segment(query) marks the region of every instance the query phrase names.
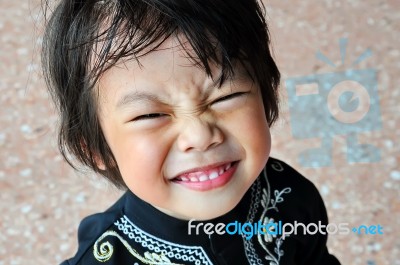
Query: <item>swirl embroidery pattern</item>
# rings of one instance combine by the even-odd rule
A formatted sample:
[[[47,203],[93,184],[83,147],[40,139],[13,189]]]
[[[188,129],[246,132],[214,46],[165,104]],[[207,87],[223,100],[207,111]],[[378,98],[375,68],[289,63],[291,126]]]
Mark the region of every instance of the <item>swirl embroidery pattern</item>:
[[[274,190],[274,197],[271,198],[270,186],[268,181],[266,169],[264,167],[264,177],[267,187],[262,189],[261,199],[260,197],[261,189],[259,181],[257,181],[257,188],[253,184],[252,205],[254,205],[248,215],[247,221],[251,223],[254,222],[255,212],[261,203],[262,211],[260,220],[263,225],[267,225],[269,223],[274,222],[273,218],[269,218],[267,215],[268,211],[273,210],[279,212],[277,204],[282,203],[284,200],[282,196],[291,192],[291,188],[287,187],[280,191],[278,190]],[[266,252],[265,259],[269,261],[269,265],[279,265],[281,257],[285,254],[281,248],[284,238],[266,233],[263,235],[259,233],[257,236],[257,240],[262,248]],[[245,247],[246,255],[250,263],[260,265],[265,264],[258,256],[256,253],[252,242],[247,240],[243,237]],[[273,162],[272,169],[278,172],[284,171],[284,167],[278,162]],[[269,248],[273,245],[273,251]]]
[[[113,236],[119,239],[129,252],[133,256],[145,264],[158,265],[183,265],[181,264],[172,263],[166,256],[162,254],[160,255],[155,253],[145,252],[144,257],[140,255],[137,251],[130,246],[128,242],[124,239],[115,231],[109,230],[102,234],[102,236],[97,239],[94,245],[93,252],[94,256],[97,260],[101,262],[105,262],[109,260],[112,256],[114,251],[114,247],[107,241],[102,243],[98,249],[98,244],[105,238],[109,236]]]

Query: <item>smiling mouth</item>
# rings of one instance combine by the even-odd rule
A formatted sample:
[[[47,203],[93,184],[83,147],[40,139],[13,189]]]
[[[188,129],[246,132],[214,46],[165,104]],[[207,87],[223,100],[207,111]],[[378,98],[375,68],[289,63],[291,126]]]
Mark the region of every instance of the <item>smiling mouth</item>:
[[[186,183],[193,183],[193,184],[197,183],[208,182],[216,180],[220,177],[226,175],[226,173],[232,171],[233,168],[236,168],[238,161],[232,161],[234,162],[229,162],[213,168],[205,169],[204,170],[200,169],[195,171],[182,174],[171,180],[175,182]]]

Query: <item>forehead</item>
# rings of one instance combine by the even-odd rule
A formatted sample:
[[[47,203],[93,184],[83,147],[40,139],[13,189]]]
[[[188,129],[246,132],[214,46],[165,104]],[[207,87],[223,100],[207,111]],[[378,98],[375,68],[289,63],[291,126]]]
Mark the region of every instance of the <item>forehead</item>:
[[[115,101],[120,99],[127,93],[132,91],[141,92],[152,91],[159,94],[162,93],[166,94],[170,93],[179,92],[194,97],[202,96],[217,85],[216,82],[221,73],[221,68],[214,63],[210,62],[212,77],[208,76],[204,70],[195,63],[196,56],[191,46],[185,42],[180,42],[175,38],[169,38],[162,43],[159,47],[142,56],[137,60],[127,58],[119,62],[104,73],[99,80],[99,90],[100,98],[104,100],[112,100],[114,105],[119,105]]]

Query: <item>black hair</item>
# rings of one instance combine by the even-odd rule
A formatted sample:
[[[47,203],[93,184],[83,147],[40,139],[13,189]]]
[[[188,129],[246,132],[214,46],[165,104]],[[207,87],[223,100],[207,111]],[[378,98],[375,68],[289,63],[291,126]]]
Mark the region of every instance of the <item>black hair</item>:
[[[68,155],[70,153],[80,162],[101,174],[118,187],[126,187],[123,181],[114,157],[106,141],[100,126],[97,111],[96,83],[102,74],[122,59],[136,59],[140,62],[140,57],[154,50],[170,37],[175,37],[180,41],[188,41],[194,52],[188,54],[195,65],[201,68],[211,77],[210,63],[215,63],[220,66],[221,74],[217,81],[221,84],[233,75],[235,62],[240,62],[260,88],[268,123],[272,125],[278,116],[278,88],[280,80],[280,73],[271,55],[269,31],[265,19],[265,11],[262,2],[255,0],[97,0],[61,0],[47,22],[43,43],[42,60],[44,74],[50,92],[61,115],[58,143],[60,151],[68,163],[77,170],[75,163]],[[105,169],[100,169],[96,163],[100,160],[105,165]],[[44,5],[49,5],[47,0]]]

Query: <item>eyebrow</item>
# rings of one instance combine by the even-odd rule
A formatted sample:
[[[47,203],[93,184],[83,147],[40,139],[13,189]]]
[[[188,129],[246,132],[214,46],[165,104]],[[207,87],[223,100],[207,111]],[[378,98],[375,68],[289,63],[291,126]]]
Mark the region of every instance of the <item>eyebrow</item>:
[[[151,93],[142,92],[134,91],[133,91],[126,94],[119,99],[116,105],[116,108],[119,109],[138,101],[151,102],[161,102],[160,98],[156,95]]]
[[[132,91],[122,96],[118,101],[115,108],[119,109],[138,101],[151,102],[163,102],[156,94],[139,91]],[[212,81],[212,85],[206,88],[207,93],[209,93],[218,86],[218,80]],[[243,73],[245,72],[240,71],[241,72],[238,72],[239,76],[246,76],[247,74]]]

